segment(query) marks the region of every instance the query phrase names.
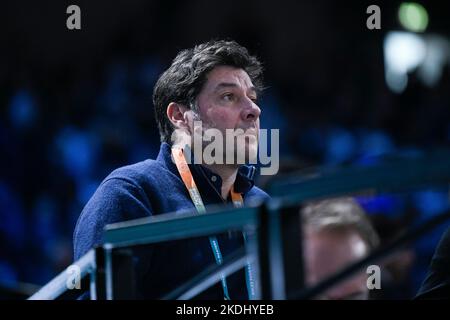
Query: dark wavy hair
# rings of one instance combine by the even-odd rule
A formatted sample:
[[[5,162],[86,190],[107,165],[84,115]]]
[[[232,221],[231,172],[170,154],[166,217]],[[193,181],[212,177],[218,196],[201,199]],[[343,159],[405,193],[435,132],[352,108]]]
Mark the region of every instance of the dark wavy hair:
[[[263,69],[261,63],[255,56],[251,56],[246,48],[231,40],[216,40],[203,43],[198,45],[193,48],[183,50],[177,54],[171,65],[159,78],[154,88],[153,97],[153,102],[155,110],[155,117],[160,133],[161,142],[171,143],[170,139],[174,128],[172,124],[167,117],[166,112],[167,106],[172,102],[181,104],[196,111],[196,99],[207,79],[207,74],[218,66],[230,66],[242,69],[248,74],[256,89],[260,91],[263,89]]]

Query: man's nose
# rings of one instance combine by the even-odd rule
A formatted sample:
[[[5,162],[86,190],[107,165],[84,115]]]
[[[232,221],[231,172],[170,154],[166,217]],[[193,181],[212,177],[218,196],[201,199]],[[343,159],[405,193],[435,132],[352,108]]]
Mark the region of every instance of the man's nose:
[[[244,106],[242,114],[245,121],[256,121],[259,117],[261,113],[261,110],[258,105],[251,100],[249,99],[248,103]]]

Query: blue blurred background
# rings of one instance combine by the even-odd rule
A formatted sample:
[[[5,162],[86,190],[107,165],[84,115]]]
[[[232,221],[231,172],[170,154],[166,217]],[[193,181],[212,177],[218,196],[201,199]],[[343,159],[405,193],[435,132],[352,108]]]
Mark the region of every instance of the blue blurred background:
[[[344,165],[373,163],[380,156],[400,154],[419,154],[433,148],[450,146],[449,52],[450,20],[445,5],[437,0],[401,11],[402,1],[377,1],[381,11],[381,30],[367,30],[366,23],[368,2],[306,1],[213,1],[201,0],[179,1],[147,1],[141,0],[113,1],[2,1],[0,18],[0,285],[13,287],[19,283],[44,284],[72,262],[72,234],[78,215],[103,178],[117,167],[157,156],[159,136],[154,119],[151,97],[154,83],[179,50],[213,38],[233,38],[259,56],[265,65],[267,89],[260,102],[262,109],[262,128],[280,128],[281,173],[318,166],[332,167]],[[385,241],[404,230],[448,209],[449,197],[448,189],[430,188],[406,195],[385,195],[360,201],[373,218]],[[408,289],[395,291],[391,297],[408,298],[417,290],[439,238],[446,225],[410,249],[407,279],[401,283]],[[81,30],[69,31],[66,27],[66,7],[76,3],[81,9]],[[261,178],[258,183],[264,186],[268,181]]]

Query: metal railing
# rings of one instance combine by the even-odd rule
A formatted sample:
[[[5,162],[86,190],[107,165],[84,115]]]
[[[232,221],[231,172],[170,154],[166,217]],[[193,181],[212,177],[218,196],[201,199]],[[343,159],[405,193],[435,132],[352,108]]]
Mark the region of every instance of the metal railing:
[[[231,273],[244,266],[244,261],[251,260],[257,262],[257,271],[259,282],[257,297],[264,299],[305,299],[310,298],[351,275],[367,264],[378,260],[409,242],[413,241],[449,219],[448,213],[435,218],[415,229],[386,247],[378,249],[369,256],[351,265],[327,279],[312,288],[305,288],[301,238],[301,224],[298,207],[303,202],[308,200],[364,191],[377,192],[405,191],[431,184],[441,184],[447,186],[450,181],[450,152],[446,150],[410,159],[401,158],[388,160],[381,164],[363,167],[354,167],[320,173],[308,178],[296,177],[275,181],[268,190],[273,199],[256,207],[233,209],[235,208],[214,209],[205,214],[185,213],[164,214],[159,216],[113,224],[106,227],[104,235],[104,242],[99,250],[103,250],[104,258],[99,260],[97,255],[90,253],[79,261],[92,276],[94,292],[99,292],[99,277],[92,273],[92,266],[103,267],[105,275],[105,299],[117,299],[119,287],[114,285],[118,277],[114,271],[114,255],[124,249],[134,246],[212,235],[232,229],[250,230],[256,234],[253,243],[226,259],[222,266],[210,266],[207,270],[186,282],[171,292],[161,297],[165,299],[190,298],[204,290],[219,280],[219,273]],[[60,296],[66,289],[65,280],[63,272],[29,299],[50,299]]]

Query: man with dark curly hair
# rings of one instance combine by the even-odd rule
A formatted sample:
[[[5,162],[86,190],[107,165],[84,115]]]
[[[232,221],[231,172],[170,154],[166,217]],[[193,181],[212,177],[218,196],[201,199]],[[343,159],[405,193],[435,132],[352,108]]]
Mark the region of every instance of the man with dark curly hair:
[[[191,211],[201,213],[211,204],[224,204],[245,205],[251,202],[264,200],[269,195],[255,186],[252,179],[254,168],[235,161],[243,151],[247,155],[245,163],[254,160],[259,139],[259,118],[261,111],[257,104],[258,95],[262,88],[262,67],[258,59],[248,53],[247,49],[232,41],[221,40],[204,43],[180,52],[166,71],[161,75],[154,88],[153,100],[156,118],[161,138],[160,152],[156,160],[148,160],[114,170],[102,183],[82,211],[74,233],[74,245],[75,259],[79,258],[91,248],[101,243],[101,238],[105,225],[116,222],[174,212]],[[171,242],[153,246],[140,256],[137,268],[139,298],[159,298],[193,277],[213,263],[220,264],[225,256],[244,245],[245,239],[243,233],[230,232],[213,237]],[[219,299],[245,299],[253,297],[250,271],[246,269],[225,278],[201,294],[198,298]],[[217,143],[213,161],[203,157],[207,148],[205,135],[208,130],[226,137],[231,133],[239,140],[241,136],[241,149],[225,146],[225,139]],[[196,135],[200,135],[200,145],[194,142]],[[196,161],[190,161],[193,154]]]

